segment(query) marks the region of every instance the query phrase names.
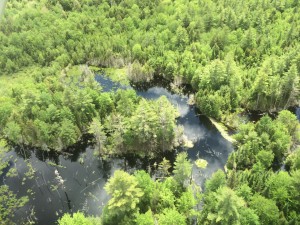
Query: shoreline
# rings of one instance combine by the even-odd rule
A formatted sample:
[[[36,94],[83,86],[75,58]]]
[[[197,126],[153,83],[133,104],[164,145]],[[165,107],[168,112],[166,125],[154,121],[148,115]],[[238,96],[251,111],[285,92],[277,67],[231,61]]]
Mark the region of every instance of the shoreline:
[[[214,119],[210,117],[208,117],[209,119],[216,128],[221,134],[223,138],[224,138],[231,143],[234,143],[236,141],[233,137],[228,134],[227,129],[222,123],[218,122]]]

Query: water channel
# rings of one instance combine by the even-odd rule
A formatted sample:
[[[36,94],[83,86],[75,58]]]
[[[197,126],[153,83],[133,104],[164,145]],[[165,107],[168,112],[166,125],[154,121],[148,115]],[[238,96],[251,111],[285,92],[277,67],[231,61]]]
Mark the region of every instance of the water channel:
[[[122,169],[131,172],[137,169],[144,169],[150,171],[156,161],[159,163],[162,157],[158,159],[149,160],[130,157],[116,158],[106,160],[102,160],[95,156],[93,152],[92,144],[89,142],[90,138],[86,137],[79,143],[73,147],[72,154],[59,155],[55,153],[43,152],[36,149],[29,149],[18,147],[13,148],[6,157],[11,157],[9,163],[9,168],[15,168],[17,172],[17,176],[13,177],[9,177],[4,173],[0,180],[0,184],[5,184],[9,185],[10,189],[19,196],[28,195],[31,201],[24,207],[16,212],[16,223],[19,224],[23,221],[29,219],[36,220],[36,224],[52,224],[66,212],[73,212],[82,211],[92,215],[99,216],[104,205],[109,199],[103,188],[109,177],[113,174],[115,170]],[[194,164],[193,173],[193,177],[200,186],[216,169],[223,169],[229,154],[233,149],[231,143],[224,139],[219,132],[206,116],[200,115],[198,110],[193,106],[188,105],[188,96],[175,94],[171,92],[168,88],[155,84],[154,86],[141,89],[136,89],[137,94],[147,99],[157,99],[164,94],[180,113],[177,123],[183,126],[185,135],[195,144],[191,149],[180,149],[164,156],[174,162],[176,152],[186,150],[191,161],[201,158],[208,161],[208,165],[206,169],[200,172]],[[122,87],[116,84],[109,79],[102,76],[96,76],[97,81],[101,83],[104,91],[114,90],[117,88],[131,88],[129,87]],[[24,175],[29,171],[28,164],[31,164],[34,171],[31,179]],[[59,182],[58,177],[64,180],[63,186]],[[29,188],[32,192],[28,193]]]

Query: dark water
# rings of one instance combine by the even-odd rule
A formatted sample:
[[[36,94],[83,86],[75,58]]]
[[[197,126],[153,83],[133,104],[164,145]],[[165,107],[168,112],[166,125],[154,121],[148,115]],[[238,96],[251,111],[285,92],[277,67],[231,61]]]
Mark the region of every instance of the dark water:
[[[108,197],[103,188],[108,178],[118,169],[122,169],[131,172],[137,169],[145,169],[150,172],[155,161],[159,163],[161,159],[148,160],[146,159],[138,159],[133,157],[117,158],[103,160],[95,156],[91,145],[88,138],[83,138],[83,142],[73,146],[74,155],[60,155],[29,149],[16,148],[9,152],[8,156],[12,157],[10,161],[10,167],[17,169],[19,175],[12,177],[2,176],[0,182],[9,185],[11,189],[20,196],[25,195],[29,195],[30,201],[26,206],[16,212],[16,223],[19,224],[23,221],[30,219],[36,220],[38,224],[54,224],[57,219],[67,212],[72,212],[83,211],[89,214],[96,215],[100,215],[104,204],[108,201]],[[178,124],[184,126],[184,133],[194,143],[194,147],[190,149],[180,149],[165,156],[173,162],[178,151],[187,151],[191,161],[201,158],[208,161],[208,167],[201,171],[194,165],[193,170],[193,176],[196,182],[200,185],[215,171],[223,168],[229,154],[233,149],[231,144],[223,138],[207,117],[201,116],[195,107],[187,104],[188,97],[185,95],[181,96],[170,92],[167,88],[161,87],[157,82],[154,87],[145,87],[137,91],[138,95],[148,99],[156,99],[163,95],[165,95],[181,114],[178,120]],[[101,76],[96,76],[97,81],[101,83],[105,92],[120,87],[108,79]],[[25,174],[28,170],[27,163],[30,163],[35,171],[31,179],[25,178]],[[63,184],[59,184],[59,177],[64,180]],[[32,195],[27,193],[28,188],[32,190]],[[35,214],[30,216],[30,211],[35,211]]]
[[[300,122],[300,107],[296,107],[295,109],[295,113],[297,117],[297,118]]]
[[[156,99],[163,95],[165,95],[172,104],[177,108],[180,113],[180,117],[178,119],[178,124],[184,126],[184,133],[188,138],[188,139],[193,141],[194,146],[191,148],[186,150],[191,160],[194,161],[199,158],[205,159],[209,163],[206,169],[200,172],[194,164],[193,172],[194,170],[193,176],[198,184],[200,184],[215,171],[218,169],[223,168],[227,160],[229,154],[233,149],[232,145],[226,140],[222,137],[220,133],[210,121],[206,116],[200,115],[200,112],[193,106],[187,105],[188,97],[186,96],[182,96],[174,94],[162,87],[157,86],[148,89],[147,91],[140,92],[138,91],[137,93],[145,98],[150,99]]]

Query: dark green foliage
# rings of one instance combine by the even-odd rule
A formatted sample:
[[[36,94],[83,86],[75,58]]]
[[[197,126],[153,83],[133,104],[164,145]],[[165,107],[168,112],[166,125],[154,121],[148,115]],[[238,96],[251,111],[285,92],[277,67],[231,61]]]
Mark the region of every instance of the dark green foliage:
[[[209,180],[207,180],[205,184],[206,190],[208,192],[212,191],[213,192],[217,191],[218,189],[226,184],[226,178],[225,173],[221,170],[217,170],[219,171],[215,172]]]
[[[147,212],[154,194],[155,186],[156,185],[154,181],[151,178],[149,174],[144,171],[140,170],[141,171],[135,171],[137,172],[133,175],[135,176],[138,183],[138,187],[139,187],[143,190],[144,194],[140,199],[139,207],[142,213],[143,212]]]
[[[0,31],[1,46],[0,67],[4,73],[11,74],[34,65],[46,66],[53,65],[60,70],[70,64],[86,64],[107,67],[128,67],[128,75],[134,82],[149,81],[157,74],[180,83],[191,83],[197,93],[197,104],[204,113],[218,119],[227,120],[229,114],[241,107],[265,111],[277,111],[296,104],[299,97],[299,25],[299,4],[290,0],[285,2],[270,0],[257,2],[253,0],[245,2],[236,0],[222,1],[203,0],[199,2],[195,0],[187,2],[182,0],[168,2],[160,1],[143,2],[139,1],[96,1],[92,0],[78,1],[34,1],[33,0],[8,2],[5,15],[1,22]]]
[[[300,220],[296,215],[299,210],[298,198],[299,198],[297,185],[299,185],[296,177],[298,177],[298,150],[292,146],[298,143],[299,129],[299,123],[291,112],[284,110],[279,113],[278,117],[274,120],[267,116],[262,117],[256,124],[249,123],[241,126],[239,133],[235,135],[237,141],[236,144],[237,148],[235,152],[230,155],[227,164],[227,182],[229,186],[236,189],[238,195],[244,198],[250,206],[250,208],[254,209],[258,216],[261,224],[295,224]],[[282,164],[287,155],[287,168],[291,170],[291,173],[283,171],[271,171],[279,165],[277,164]]]
[[[237,196],[234,191],[227,187],[221,187],[214,192],[206,193],[205,202],[204,208],[201,213],[200,219],[198,224],[229,224],[259,224],[258,216],[256,215],[255,211],[251,209],[246,207],[245,202],[241,197]]]
[[[194,196],[196,194],[192,188],[182,189],[172,177],[167,178],[163,181],[153,181],[145,171],[137,171],[133,176],[123,171],[117,171],[109,181],[106,190],[113,195],[109,201],[107,206],[105,206],[102,217],[103,224],[143,224],[147,225],[154,224],[156,220],[161,224],[187,224],[187,221],[191,221],[194,215],[196,215],[194,208],[198,202]]]
[[[300,170],[300,149],[299,147],[287,157],[286,164],[286,165],[291,168],[289,169],[296,170]]]
[[[153,156],[161,151],[172,150],[177,144],[177,133],[176,118],[178,114],[174,107],[163,97],[155,101],[146,101],[137,96],[134,90],[120,90],[115,93],[101,93],[101,86],[95,81],[94,74],[85,66],[65,68],[60,75],[53,67],[37,68],[34,74],[28,74],[31,70],[19,74],[10,87],[3,91],[4,95],[0,100],[2,104],[0,105],[1,123],[0,135],[4,135],[8,139],[17,144],[23,144],[40,147],[44,150],[52,149],[60,151],[76,143],[82,135],[88,132],[94,135],[97,152],[101,155],[132,153],[144,156],[149,155]],[[26,79],[21,76],[26,75]],[[19,84],[20,79],[23,83]]]
[[[187,185],[187,181],[188,183],[191,179],[192,171],[192,165],[187,158],[187,154],[186,152],[182,152],[177,155],[174,167],[174,179],[183,187]]]
[[[183,188],[183,182],[192,175],[190,170],[192,165],[186,160],[186,153],[180,153],[176,159],[177,165],[176,180],[172,177],[166,177],[153,181],[150,176],[144,171],[136,171],[134,175],[129,175],[128,173],[121,171],[116,171],[113,177],[108,182],[105,188],[110,195],[111,193],[111,198],[108,203],[104,208],[102,218],[103,224],[143,224],[147,225],[154,224],[156,220],[161,224],[186,224],[192,222],[193,217],[197,214],[194,207],[199,203],[199,199],[195,196],[199,194],[196,186],[185,184]],[[189,168],[187,174],[185,173],[187,168]]]
[[[291,197],[290,191],[292,180],[292,179],[288,173],[282,171],[277,174],[272,174],[274,175],[270,176],[266,184],[267,190],[267,194],[269,198],[274,200],[277,204],[278,208],[282,210],[283,209],[289,206],[289,200]]]
[[[262,196],[258,195],[254,195],[250,203],[250,207],[255,210],[257,215],[259,216],[262,225],[263,224],[270,225],[274,225],[279,224],[279,211],[274,201],[267,199]]]
[[[143,101],[131,90],[103,94],[88,69],[88,65],[121,68],[127,67],[128,78],[134,82],[151,81],[156,74],[172,81],[172,88],[184,84],[191,84],[196,97],[196,103],[202,112],[230,124],[241,109],[259,110],[265,112],[280,112],[275,121],[266,115],[255,124],[248,123],[239,127],[239,133],[235,135],[237,149],[229,157],[225,173],[217,171],[205,185],[204,202],[198,224],[298,224],[300,220],[299,178],[299,150],[293,150],[299,141],[299,123],[294,115],[287,111],[281,111],[299,103],[300,46],[300,25],[299,0],[275,0],[256,1],[220,0],[162,1],[112,0],[108,1],[78,0],[8,1],[6,11],[0,25],[0,68],[1,72],[0,109],[0,135],[17,144],[29,144],[46,150],[53,149],[60,151],[77,142],[84,133],[89,132],[94,135],[96,148],[100,155],[132,153],[152,156],[163,151],[170,150],[178,144],[176,138],[177,129],[175,121],[177,113],[164,97],[156,101]],[[145,172],[137,172],[134,176],[124,173],[112,178],[107,187],[113,198],[103,210],[103,224],[182,224],[191,223],[193,216],[197,214],[194,210],[196,191],[192,188],[191,167],[185,153],[178,155],[174,168],[174,177],[167,178],[169,166],[166,162],[160,164],[161,180],[153,181]],[[26,199],[19,200],[5,186],[1,186],[3,204],[1,214],[5,223],[8,217],[7,211],[21,207]],[[80,223],[90,223],[81,213],[73,216],[65,215],[67,222],[75,224],[77,215]],[[276,167],[286,160],[288,172],[276,171]],[[71,69],[73,65],[87,64],[77,71]],[[0,168],[7,166],[6,161]]]
[[[100,152],[104,154],[116,154],[133,153],[142,156],[153,156],[163,151],[172,150],[174,146],[177,146],[177,140],[179,136],[177,131],[176,120],[178,113],[168,100],[164,96],[155,101],[148,101],[144,99],[138,98],[135,92],[131,90],[127,91],[118,91],[115,97],[115,110],[108,116],[104,120],[103,130],[107,131],[107,137],[102,146],[105,150]],[[94,128],[90,131],[96,136],[100,134],[101,132],[97,134],[97,126],[92,125],[91,128]],[[99,124],[99,121],[94,123]]]
[[[297,139],[296,137],[300,134],[298,128],[299,124],[296,120],[296,116],[288,111],[284,110],[279,115],[277,119],[273,121],[270,117],[266,116],[262,117],[256,124],[248,123],[241,126],[239,133],[235,135],[236,141],[236,145],[239,147],[237,152],[232,153],[228,160],[227,165],[229,169],[235,168],[241,170],[241,169],[250,168],[256,163],[256,167],[260,167],[268,170],[274,162],[278,163],[282,163],[284,157],[286,156]]]
[[[31,70],[24,72],[25,78],[18,77],[15,81],[23,80],[23,83],[12,83],[12,87],[5,94],[5,98],[7,103],[11,103],[12,110],[10,114],[2,118],[3,130],[1,130],[1,134],[6,136],[10,140],[18,144],[28,144],[46,149],[50,148],[60,150],[69,146],[77,142],[82,133],[84,133],[88,124],[98,113],[101,109],[97,107],[97,100],[94,96],[100,96],[100,86],[94,81],[90,82],[92,74],[88,74],[83,72],[72,71],[70,77],[66,74],[59,75],[52,71],[53,67],[49,68],[35,68],[36,70],[32,75],[27,75]],[[0,105],[0,107],[7,112],[7,104]],[[75,83],[79,80],[83,81],[81,88]],[[72,74],[76,72],[78,75]]]

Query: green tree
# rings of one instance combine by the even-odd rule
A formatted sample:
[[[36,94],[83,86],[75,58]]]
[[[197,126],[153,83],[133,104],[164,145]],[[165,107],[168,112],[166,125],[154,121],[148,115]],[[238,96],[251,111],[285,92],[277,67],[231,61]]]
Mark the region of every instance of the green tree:
[[[263,150],[259,152],[256,156],[257,163],[258,162],[262,164],[265,169],[269,169],[271,166],[273,162],[274,158],[274,154],[272,152]]]
[[[63,217],[58,220],[58,224],[61,225],[100,225],[102,224],[100,219],[98,218],[90,217],[86,217],[83,213],[79,212],[75,213],[72,214],[74,215],[71,215],[67,213],[63,215]]]
[[[151,210],[148,210],[146,213],[142,214],[138,213],[137,215],[136,213],[135,223],[138,225],[151,225],[155,224],[153,216]]]
[[[114,174],[108,181],[104,188],[111,196],[111,198],[108,202],[108,210],[114,214],[121,215],[127,212],[133,211],[137,210],[137,205],[140,201],[141,198],[144,194],[143,190],[138,187],[138,183],[137,179],[133,176],[121,170],[117,170]]]
[[[5,128],[6,123],[8,120],[12,111],[13,107],[12,102],[11,104],[9,97],[8,99],[2,98],[0,98],[0,125],[2,130],[4,126]]]
[[[151,201],[151,208],[153,212],[158,213],[162,212],[164,209],[173,208],[175,207],[175,200],[176,198],[172,188],[176,189],[178,185],[177,184],[172,177],[169,177],[162,183],[158,181],[155,182],[155,189],[154,189]]]
[[[59,136],[64,146],[64,147],[69,146],[76,143],[78,141],[78,137],[80,133],[80,132],[76,125],[72,123],[73,122],[67,119],[64,119],[61,123],[60,131]]]
[[[243,184],[237,188],[236,192],[238,196],[242,197],[242,198],[248,202],[252,196],[253,195],[252,193],[252,189],[245,183]]]
[[[255,194],[251,200],[250,204],[250,208],[252,208],[256,213],[259,217],[261,224],[271,225],[275,225],[279,224],[279,215],[280,217],[279,211],[274,201],[266,198],[258,194]]]
[[[225,224],[223,225],[229,224],[233,225],[234,224],[241,224],[241,212],[243,207],[245,207],[245,203],[243,199],[237,196],[234,191],[226,187],[223,187],[218,189],[216,193],[214,193],[215,199],[214,206],[213,204],[212,209],[213,210],[208,213],[207,220],[211,222],[213,224]]]
[[[170,161],[168,160],[164,157],[162,161],[159,163],[158,168],[158,173],[161,178],[163,178],[169,175],[170,174],[169,170],[171,167]]]
[[[294,171],[291,174],[291,186],[289,192],[290,190],[291,199],[290,197],[292,204],[293,208],[299,213],[300,201],[300,171],[299,169]]]
[[[288,165],[292,170],[296,170],[298,169],[299,171],[300,167],[300,148],[298,148],[288,156],[286,161],[286,165]]]
[[[106,150],[106,146],[105,148],[106,143],[106,139],[107,139],[106,135],[103,130],[103,127],[99,120],[95,119],[94,118],[91,124],[90,123],[89,133],[93,134],[96,141],[96,148],[99,154],[100,155],[105,154]]]
[[[143,58],[143,53],[142,48],[140,44],[135,44],[132,49],[132,52],[134,60],[138,60],[138,61],[142,62]]]
[[[192,166],[191,162],[187,159],[188,156],[186,152],[180,152],[176,157],[176,159],[174,165],[174,172],[173,170],[174,175],[174,179],[183,187],[187,186],[187,182],[191,180],[192,172]]]
[[[214,173],[213,174],[211,178],[205,182],[206,193],[207,192],[214,192],[216,191],[223,186],[227,185],[226,184],[226,177],[223,171],[221,170],[219,170]]]
[[[196,207],[197,202],[194,196],[194,194],[192,190],[192,188],[188,188],[185,192],[183,192],[181,196],[176,201],[176,207],[178,211],[179,212],[187,218],[192,218],[196,213],[196,211],[194,209],[195,205]]]
[[[269,197],[275,201],[281,210],[289,205],[290,193],[291,179],[291,178],[287,172],[281,171],[277,174],[273,174],[268,180],[266,186],[268,190],[268,193]]]
[[[18,125],[19,124],[13,121],[11,121],[7,123],[5,128],[4,129],[4,133],[7,137],[10,140],[16,143],[22,143],[23,139],[22,141],[21,127]]]
[[[299,135],[299,123],[297,119],[296,115],[287,110],[282,110],[278,115],[278,116],[276,119],[277,122],[281,123],[287,128],[289,135],[293,137],[294,141],[297,141],[297,139]]]
[[[143,190],[144,194],[141,198],[140,196],[139,208],[141,212],[146,212],[148,209],[151,203],[151,201],[154,191],[155,187],[155,183],[151,178],[149,174],[142,170],[137,170],[134,175],[138,183],[138,187],[142,190]]]
[[[168,208],[162,212],[162,213],[158,215],[158,220],[159,224],[170,225],[187,225],[185,217],[179,213],[176,209]]]

